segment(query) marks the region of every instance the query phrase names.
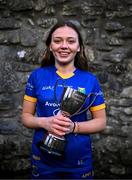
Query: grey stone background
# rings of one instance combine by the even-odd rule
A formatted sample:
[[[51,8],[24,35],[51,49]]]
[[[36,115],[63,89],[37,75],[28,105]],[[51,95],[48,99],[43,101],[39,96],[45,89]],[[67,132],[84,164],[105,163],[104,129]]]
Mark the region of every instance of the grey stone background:
[[[42,54],[45,48],[44,41],[50,27],[56,22],[58,18],[62,16],[67,19],[70,19],[80,27],[85,43],[87,56],[89,60],[90,70],[97,75],[101,84],[105,96],[107,108],[107,127],[105,131],[101,133],[92,135],[93,139],[93,152],[95,172],[95,177],[101,179],[105,178],[110,179],[125,179],[132,178],[132,0],[0,0],[0,178],[29,178],[28,173],[30,169],[30,152],[33,130],[23,127],[20,116],[21,114],[24,91],[27,78],[31,71],[40,65]]]

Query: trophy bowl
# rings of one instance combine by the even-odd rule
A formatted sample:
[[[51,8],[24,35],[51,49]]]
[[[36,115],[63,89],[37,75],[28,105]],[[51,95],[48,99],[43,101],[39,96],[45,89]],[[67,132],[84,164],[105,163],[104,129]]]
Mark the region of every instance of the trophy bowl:
[[[62,112],[62,114],[67,114],[65,115],[70,117],[78,113],[81,109],[84,104],[87,97],[87,95],[83,93],[79,92],[79,91],[69,87],[64,87],[64,90],[62,96],[61,104],[61,108],[60,108]]]
[[[79,91],[69,87],[64,87],[64,90],[61,99],[60,112],[61,110],[62,115],[69,117],[73,116],[74,115],[78,114],[78,112],[81,113],[80,111],[85,102],[87,95],[84,94],[80,92]],[[54,155],[61,156],[63,155],[66,143],[66,140],[64,136],[59,137],[56,135],[52,134],[48,132],[45,136],[41,143],[39,145],[40,149],[45,152],[49,152],[47,153]]]

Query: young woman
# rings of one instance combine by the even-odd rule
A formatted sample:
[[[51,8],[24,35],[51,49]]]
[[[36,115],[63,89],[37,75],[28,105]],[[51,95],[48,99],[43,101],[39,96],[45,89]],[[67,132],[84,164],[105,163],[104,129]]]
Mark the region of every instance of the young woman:
[[[33,71],[30,76],[27,83],[25,93],[23,106],[22,119],[23,124],[28,128],[34,128],[35,130],[32,145],[32,152],[31,156],[32,168],[32,178],[35,179],[92,179],[93,175],[92,156],[90,134],[101,131],[105,128],[106,124],[105,104],[104,101],[103,94],[96,76],[88,72],[88,65],[84,50],[83,42],[80,33],[75,25],[69,21],[62,21],[53,26],[47,38],[46,43],[47,47],[44,54],[41,67]],[[65,85],[65,87],[70,87],[87,95],[93,93],[96,97],[93,103],[89,97],[83,106],[84,109],[88,107],[92,115],[91,121],[87,119],[87,111],[83,111],[82,113],[73,115],[72,117],[65,116],[61,113],[54,113],[60,106],[62,93]],[[51,153],[42,151],[38,144],[43,140],[47,133],[47,131],[59,137],[65,136],[66,142],[63,155],[61,156],[57,156]],[[58,82],[56,87],[57,80]]]

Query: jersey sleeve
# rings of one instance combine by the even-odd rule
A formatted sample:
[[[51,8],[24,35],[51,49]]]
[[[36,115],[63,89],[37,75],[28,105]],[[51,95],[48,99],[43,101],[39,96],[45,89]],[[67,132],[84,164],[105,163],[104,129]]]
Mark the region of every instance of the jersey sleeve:
[[[106,108],[105,101],[104,100],[104,96],[102,90],[98,81],[96,77],[94,83],[94,84],[92,92],[93,92],[93,95],[91,99],[91,104],[92,102],[90,109],[90,111],[96,111]]]
[[[26,100],[34,103],[37,102],[36,92],[35,81],[35,74],[33,73],[32,72],[28,79],[25,90],[24,100]]]

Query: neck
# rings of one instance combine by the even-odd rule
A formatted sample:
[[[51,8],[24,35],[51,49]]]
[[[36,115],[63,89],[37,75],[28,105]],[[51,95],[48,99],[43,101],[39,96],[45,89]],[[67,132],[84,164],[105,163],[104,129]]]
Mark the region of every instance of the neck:
[[[73,64],[71,65],[72,64],[68,65],[64,65],[66,66],[62,65],[62,66],[57,64],[55,64],[56,67],[58,71],[64,74],[67,74],[72,72],[76,69],[74,65]]]

